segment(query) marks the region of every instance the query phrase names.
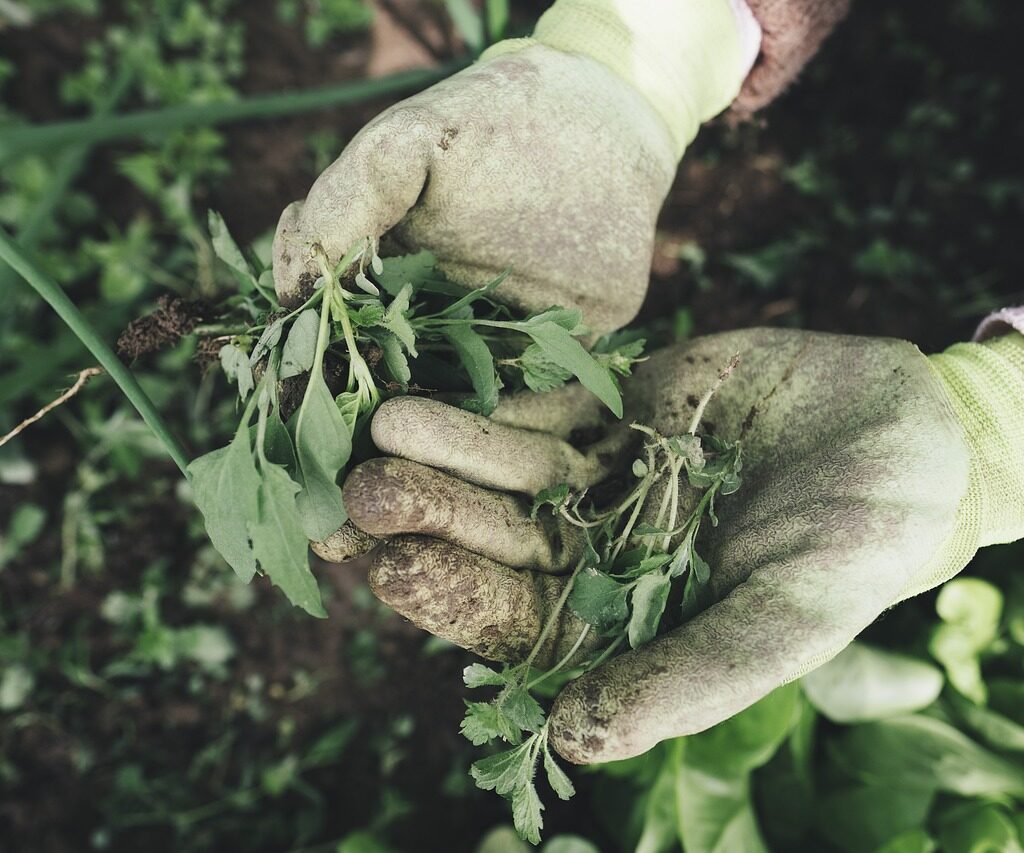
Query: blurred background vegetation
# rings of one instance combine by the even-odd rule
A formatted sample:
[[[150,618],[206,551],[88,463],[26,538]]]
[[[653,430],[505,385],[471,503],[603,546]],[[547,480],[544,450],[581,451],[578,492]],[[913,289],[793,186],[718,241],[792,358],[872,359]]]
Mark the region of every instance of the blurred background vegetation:
[[[319,566],[329,620],[312,621],[261,586],[242,587],[213,551],[178,473],[108,379],[100,375],[68,403],[0,449],[0,844],[11,850],[271,850],[406,851],[519,850],[518,843],[492,828],[508,822],[500,800],[476,790],[466,776],[471,747],[457,735],[466,654],[420,633],[373,600],[359,568]],[[908,337],[930,352],[967,337],[985,311],[1024,300],[1021,48],[1024,6],[987,0],[855,0],[853,13],[797,86],[752,126],[707,128],[688,154],[661,218],[651,297],[642,320],[677,338],[759,323]],[[321,0],[0,0],[0,221],[64,287],[109,340],[167,295],[211,301],[231,293],[231,277],[215,260],[204,224],[207,208],[220,209],[236,237],[265,254],[276,219],[363,124],[400,94],[292,115],[163,129],[93,145],[79,137],[61,147],[15,151],[5,144],[25,126],[153,109],[238,104],[253,96],[351,82],[468,57],[502,24],[504,3],[490,3],[482,16],[471,2]],[[957,581],[888,612],[828,673],[784,689],[711,733],[666,744],[634,761],[576,773],[582,796],[547,812],[548,853],[628,849],[745,851],[763,840],[776,850],[1020,851],[1024,831],[1024,547],[987,549]],[[72,335],[16,276],[0,271],[0,434],[66,389],[90,360]],[[232,397],[219,370],[206,369],[188,341],[132,365],[193,455],[217,445],[232,425]],[[512,2],[508,32],[527,32],[544,2]]]

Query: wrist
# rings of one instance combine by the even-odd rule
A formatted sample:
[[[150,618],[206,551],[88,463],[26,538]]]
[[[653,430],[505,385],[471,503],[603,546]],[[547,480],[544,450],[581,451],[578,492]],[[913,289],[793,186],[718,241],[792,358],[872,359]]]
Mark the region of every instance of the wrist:
[[[588,56],[606,66],[640,93],[669,129],[677,160],[696,134],[700,124],[728,107],[735,98],[758,52],[761,29],[743,0],[560,0],[539,19],[533,39],[498,43],[483,55],[489,59],[535,42],[563,52]]]
[[[1024,335],[1014,332],[980,343],[957,344],[929,359],[944,386],[972,456],[969,514],[973,517],[977,530],[977,546],[1015,541],[1024,537]]]

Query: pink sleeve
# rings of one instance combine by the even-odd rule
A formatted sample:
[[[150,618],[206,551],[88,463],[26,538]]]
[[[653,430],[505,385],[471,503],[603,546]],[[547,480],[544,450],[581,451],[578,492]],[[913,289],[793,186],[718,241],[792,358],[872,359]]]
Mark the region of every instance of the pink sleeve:
[[[1004,308],[991,314],[980,323],[972,340],[978,342],[1007,333],[1014,330],[1024,334],[1024,306]]]

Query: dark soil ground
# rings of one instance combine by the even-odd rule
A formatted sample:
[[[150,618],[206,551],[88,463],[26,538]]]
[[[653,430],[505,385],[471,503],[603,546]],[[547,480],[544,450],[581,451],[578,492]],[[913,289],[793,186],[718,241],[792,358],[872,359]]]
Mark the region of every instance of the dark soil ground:
[[[1002,8],[998,27],[970,21],[971,2],[906,2],[897,13],[880,0],[858,0],[851,17],[801,84],[763,115],[760,127],[711,128],[690,151],[664,209],[646,320],[686,305],[695,335],[756,324],[798,325],[819,330],[907,337],[929,351],[967,337],[985,309],[1024,300],[1024,261],[1018,245],[1022,222],[1019,34],[1024,28],[1024,6]],[[251,756],[278,749],[284,727],[293,743],[306,743],[338,720],[357,719],[361,728],[341,760],[304,777],[329,805],[319,838],[331,838],[365,825],[380,808],[383,788],[415,806],[415,816],[397,821],[394,838],[402,851],[464,851],[507,814],[496,797],[459,794],[444,780],[462,777],[470,752],[456,732],[463,708],[459,674],[468,657],[450,650],[426,656],[421,632],[361,601],[362,568],[321,566],[335,591],[326,621],[307,620],[279,607],[274,594],[261,587],[255,608],[213,612],[238,644],[236,670],[223,682],[207,681],[197,694],[180,672],[139,678],[132,691],[71,689],[61,680],[47,686],[57,702],[24,727],[2,731],[3,756],[21,775],[0,801],[0,848],[60,852],[87,848],[126,763],[184,776],[197,752],[229,728]],[[110,590],[136,586],[139,570],[163,556],[168,576],[194,559],[182,507],[144,485],[126,497],[133,519],[106,543],[106,567],[63,593],[43,567],[60,561],[57,529],[0,575],[1,607],[31,611],[25,630],[41,656],[83,660],[94,673],[125,649],[116,629],[92,617]],[[230,174],[207,202],[222,211],[241,242],[271,228],[284,204],[305,194],[312,179],[306,140],[312,131],[332,129],[348,140],[385,102],[229,129]],[[268,92],[358,78],[370,55],[363,39],[343,40],[316,54],[269,13],[273,0],[251,0],[239,7],[250,32],[245,92]],[[0,34],[0,51],[22,70],[11,105],[40,122],[63,114],[53,97],[63,71],[78,66],[83,45],[101,27],[68,16],[26,31]],[[7,489],[0,498],[0,518],[19,501],[32,500],[57,510],[72,476],[78,447],[56,421],[30,433],[27,452],[41,463],[41,479],[29,489]],[[111,155],[100,153],[83,181],[114,212],[147,203],[114,174]],[[233,849],[277,850],[286,843],[260,822],[258,805],[238,812]],[[175,850],[175,834],[154,819],[116,837],[115,849]],[[552,803],[546,816],[550,833],[578,830],[600,838],[587,809]],[[264,718],[244,714],[246,684],[268,684]],[[304,699],[294,700],[297,670],[312,673],[320,685]],[[215,791],[245,785],[191,777],[196,786]],[[274,808],[306,808],[302,795],[293,792]],[[170,472],[158,467],[151,482],[169,489]],[[199,850],[217,845],[200,832],[190,837]],[[589,777],[578,773],[585,800]],[[88,753],[91,770],[76,770]],[[173,602],[163,617],[174,624]]]

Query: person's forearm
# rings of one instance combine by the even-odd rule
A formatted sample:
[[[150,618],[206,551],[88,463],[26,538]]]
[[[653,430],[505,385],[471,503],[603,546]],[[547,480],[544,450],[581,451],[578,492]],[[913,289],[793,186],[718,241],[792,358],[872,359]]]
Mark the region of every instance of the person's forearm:
[[[736,97],[757,54],[760,38],[759,26],[743,0],[560,0],[540,18],[532,39],[507,41],[495,46],[488,55],[519,49],[530,43],[538,43],[566,52],[588,56],[604,64],[635,87],[647,100],[670,129],[678,158],[696,134],[700,124],[727,108]]]

